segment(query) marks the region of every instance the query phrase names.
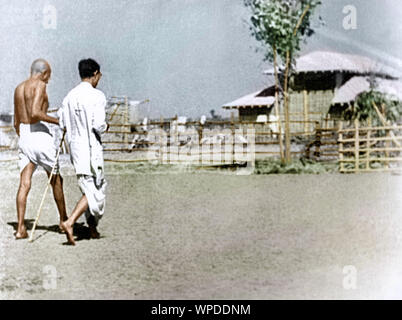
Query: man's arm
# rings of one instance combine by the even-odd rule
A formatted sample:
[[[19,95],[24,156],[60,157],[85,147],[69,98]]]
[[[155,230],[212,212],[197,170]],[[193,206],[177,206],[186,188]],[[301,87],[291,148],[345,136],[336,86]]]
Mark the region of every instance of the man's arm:
[[[67,108],[68,103],[67,100],[67,96],[63,101],[61,107],[58,109],[57,114],[59,122],[59,125],[61,129],[66,129],[66,122],[65,115],[64,113]]]
[[[107,128],[106,119],[106,113],[105,111],[107,102],[106,100],[106,96],[102,95],[95,107],[94,111],[93,124],[93,129],[99,134],[101,134],[105,132]]]
[[[20,104],[21,103],[19,97],[18,88],[16,88],[14,94],[14,127],[17,134],[19,137],[19,127],[20,123],[19,108],[21,107]]]
[[[46,86],[44,83],[40,83],[35,89],[33,103],[32,108],[32,112],[31,116],[33,121],[37,122],[38,121],[43,121],[51,123],[58,125],[59,123],[58,119],[47,115],[42,109],[43,103],[45,102],[46,92]]]

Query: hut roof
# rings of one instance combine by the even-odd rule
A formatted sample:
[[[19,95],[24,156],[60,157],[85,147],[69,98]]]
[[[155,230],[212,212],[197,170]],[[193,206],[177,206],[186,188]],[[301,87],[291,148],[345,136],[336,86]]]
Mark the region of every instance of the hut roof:
[[[351,102],[355,100],[360,93],[366,92],[370,90],[370,77],[357,76],[352,78],[336,91],[335,95],[332,101],[332,104],[343,104]],[[376,86],[374,90],[387,95],[391,98],[396,99],[402,101],[402,82],[395,80],[384,79],[380,78],[375,78]]]
[[[273,105],[275,101],[275,95],[274,97],[275,87],[268,87],[268,88],[246,95],[234,101],[224,104],[222,107],[226,109],[236,109],[240,108],[259,107],[269,107]]]
[[[296,59],[295,71],[298,73],[317,72],[347,72],[359,74],[373,74],[384,77],[395,78],[393,79],[399,78],[400,73],[394,69],[365,56],[355,55],[329,51],[314,51]],[[273,74],[274,72],[273,68],[265,71],[264,74]]]

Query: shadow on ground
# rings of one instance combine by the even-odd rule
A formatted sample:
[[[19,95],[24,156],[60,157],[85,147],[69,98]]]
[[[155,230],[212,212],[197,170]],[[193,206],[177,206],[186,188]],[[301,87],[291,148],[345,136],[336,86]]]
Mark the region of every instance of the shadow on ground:
[[[89,228],[82,223],[76,223],[73,229],[73,233],[76,238],[75,239],[76,241],[85,240],[91,240]],[[47,233],[50,232],[58,233],[62,234],[61,230],[59,226],[60,225],[51,225],[49,226],[37,225],[35,230],[40,230],[45,231],[44,233],[38,236],[35,240],[39,239],[41,237]],[[28,231],[32,230],[34,223],[34,219],[28,219],[26,220],[25,221],[25,225]],[[17,231],[18,223],[16,222],[8,222],[7,224],[13,227],[13,228],[15,232]]]

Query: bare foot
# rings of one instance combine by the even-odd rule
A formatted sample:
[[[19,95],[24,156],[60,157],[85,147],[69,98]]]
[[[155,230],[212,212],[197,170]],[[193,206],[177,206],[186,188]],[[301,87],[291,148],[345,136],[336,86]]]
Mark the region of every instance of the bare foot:
[[[75,241],[73,235],[73,230],[72,226],[71,226],[65,222],[61,222],[60,225],[63,231],[64,229],[66,236],[68,244],[73,245],[75,245]]]
[[[62,220],[59,224],[59,233],[64,234],[65,232],[65,231],[62,226]]]
[[[24,230],[18,231],[14,234],[16,240],[24,239],[28,238],[28,234],[26,230],[27,229],[22,229]]]
[[[100,235],[98,231],[97,230],[96,225],[97,225],[93,216],[90,216],[87,221],[90,233],[90,238],[93,239],[99,239],[100,237]]]
[[[100,237],[100,235],[95,226],[89,226],[90,232],[90,238],[93,239],[99,239]]]

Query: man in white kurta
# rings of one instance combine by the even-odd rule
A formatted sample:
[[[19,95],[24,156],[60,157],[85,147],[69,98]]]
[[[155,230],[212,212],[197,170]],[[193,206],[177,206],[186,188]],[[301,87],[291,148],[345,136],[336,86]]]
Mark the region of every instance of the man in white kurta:
[[[107,184],[104,175],[103,150],[100,136],[106,131],[107,125],[105,121],[106,96],[96,88],[101,76],[99,65],[93,59],[87,59],[80,62],[79,68],[82,82],[68,93],[63,102],[63,104],[59,111],[59,120],[61,128],[66,128],[66,139],[69,146],[71,160],[75,169],[79,186],[83,195],[77,204],[70,217],[62,226],[66,233],[68,243],[74,245],[75,243],[72,228],[77,219],[84,213],[86,217],[90,231],[91,238],[99,238],[99,234],[96,229],[99,219],[103,216],[105,208],[105,192]]]

